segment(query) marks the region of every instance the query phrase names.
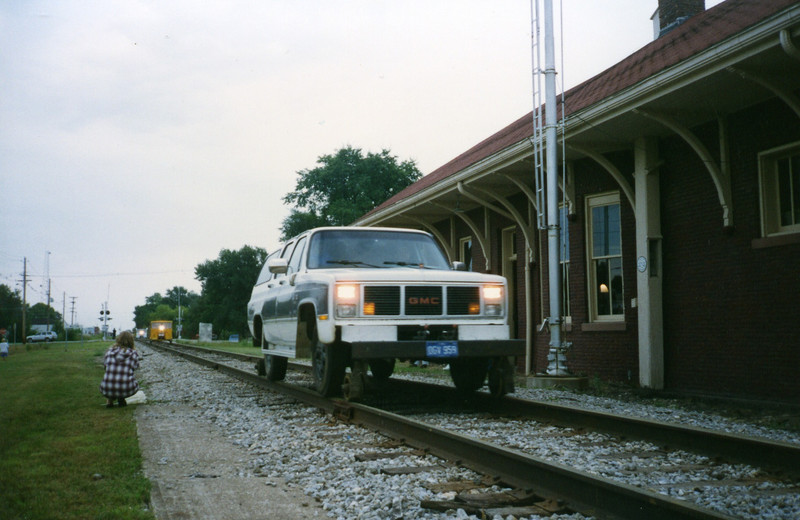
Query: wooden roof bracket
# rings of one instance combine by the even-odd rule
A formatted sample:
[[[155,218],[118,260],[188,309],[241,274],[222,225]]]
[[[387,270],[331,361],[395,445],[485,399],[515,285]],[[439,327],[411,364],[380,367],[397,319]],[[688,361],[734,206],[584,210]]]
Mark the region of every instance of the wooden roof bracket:
[[[729,162],[727,160],[727,135],[725,123],[723,118],[719,118],[719,129],[721,158],[718,164],[707,148],[691,130],[669,116],[641,109],[632,109],[634,113],[647,117],[665,126],[680,136],[695,152],[700,158],[711,176],[716,188],[723,213],[723,227],[729,231],[733,229],[732,196]]]
[[[792,35],[788,29],[782,29],[779,34],[780,42],[783,49],[788,55],[799,61],[800,61],[800,51],[795,45],[792,39]]]
[[[427,230],[436,237],[444,249],[449,259],[453,260],[453,250],[449,241],[447,241],[443,234],[431,224],[422,219],[407,214],[403,217],[414,222],[421,226],[422,228]]]
[[[492,197],[506,208],[522,231],[526,242],[526,248],[527,260],[530,264],[534,261],[533,252],[534,236],[532,232],[532,227],[515,207],[503,196],[490,190],[484,189],[479,190]]]
[[[508,212],[485,200],[481,198],[467,190],[462,181],[457,182],[457,186],[459,193],[472,200],[480,205],[490,209],[500,215],[505,217],[510,220],[513,220],[513,216]]]
[[[486,261],[486,271],[490,270],[490,258],[487,240],[487,233],[481,230],[473,220],[464,212],[458,212],[451,208],[436,202],[431,202],[429,203],[451,211],[456,216],[465,222],[472,232],[480,247],[483,255]]]
[[[758,76],[750,72],[734,67],[728,67],[727,70],[732,73],[739,75],[742,78],[757,84],[772,92],[793,110],[796,115],[800,118],[800,100],[791,90],[780,85],[773,80]],[[794,50],[800,53],[795,47]]]
[[[588,157],[596,162],[605,169],[620,186],[635,214],[635,196],[634,191],[631,185],[616,166],[604,156],[598,152],[579,146],[568,143],[565,145],[571,149]]]

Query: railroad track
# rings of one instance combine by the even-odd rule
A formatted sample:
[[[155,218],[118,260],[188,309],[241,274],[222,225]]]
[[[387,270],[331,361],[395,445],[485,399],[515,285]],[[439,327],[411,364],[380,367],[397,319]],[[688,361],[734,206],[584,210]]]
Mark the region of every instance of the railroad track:
[[[447,460],[459,463],[518,490],[503,510],[524,517],[517,508],[527,508],[528,514],[575,511],[600,517],[635,518],[730,518],[684,501],[573,469],[566,463],[554,463],[546,459],[524,454],[519,450],[480,439],[480,431],[474,431],[476,419],[466,416],[456,425],[450,420],[448,429],[433,426],[430,421],[437,412],[418,411],[411,417],[368,406],[323,398],[310,389],[301,386],[270,382],[256,375],[253,370],[241,370],[222,363],[218,356],[235,357],[248,363],[255,363],[260,356],[234,355],[208,349],[200,356],[192,355],[183,348],[172,350],[179,355],[262,387],[288,395],[292,398],[324,410],[342,420],[362,425]],[[493,417],[514,415],[520,421],[538,420],[540,426],[528,426],[528,431],[545,430],[548,435],[561,435],[581,442],[602,442],[622,444],[621,440],[636,437],[656,442],[660,451],[668,452],[667,446],[678,446],[734,461],[760,459],[756,467],[769,468],[754,485],[798,468],[800,448],[789,444],[742,437],[595,412],[508,398],[500,400],[478,393],[471,405],[479,421],[486,421],[486,409],[491,410]],[[429,396],[435,392],[437,402],[445,401],[451,410],[463,397],[447,387],[392,379],[382,395],[395,395],[419,392]],[[459,507],[471,512],[489,510],[488,502],[464,503],[463,498],[457,503],[426,503],[424,507],[445,509]],[[601,441],[589,436],[590,441],[581,441],[579,437],[589,431],[601,430],[611,437]],[[641,459],[658,455],[644,448],[634,448],[634,453],[623,455]],[[541,427],[542,423],[562,425],[560,431],[547,430]],[[681,485],[712,486],[714,482]],[[788,487],[788,493],[799,493],[799,489]],[[616,452],[610,459],[624,456]],[[686,467],[679,467],[675,471],[687,471]],[[300,365],[294,368],[302,370],[308,366]]]

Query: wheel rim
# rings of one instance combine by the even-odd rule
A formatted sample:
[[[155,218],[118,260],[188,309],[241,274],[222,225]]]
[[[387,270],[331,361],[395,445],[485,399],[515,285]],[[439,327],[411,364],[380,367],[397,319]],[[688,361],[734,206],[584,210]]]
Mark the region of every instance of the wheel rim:
[[[325,371],[325,367],[327,360],[327,354],[323,345],[317,342],[314,347],[313,362],[312,362],[314,369],[314,374],[317,381],[320,382],[324,380]]]

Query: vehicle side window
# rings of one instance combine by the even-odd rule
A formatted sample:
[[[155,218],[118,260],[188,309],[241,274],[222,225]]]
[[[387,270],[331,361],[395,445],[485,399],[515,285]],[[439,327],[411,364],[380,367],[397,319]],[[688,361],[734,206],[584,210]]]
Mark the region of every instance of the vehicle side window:
[[[298,273],[301,263],[302,256],[307,237],[302,237],[297,243],[295,248],[289,261],[289,273]]]
[[[276,258],[281,249],[276,249],[273,253],[269,254],[264,264],[257,280],[256,285],[263,284],[271,279],[272,275],[269,270],[268,265],[269,260]]]

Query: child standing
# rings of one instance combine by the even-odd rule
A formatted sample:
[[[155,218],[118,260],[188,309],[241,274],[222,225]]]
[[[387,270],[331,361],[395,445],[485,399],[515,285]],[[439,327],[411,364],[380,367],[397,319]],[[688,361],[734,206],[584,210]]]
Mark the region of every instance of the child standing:
[[[125,398],[134,395],[140,387],[134,376],[134,372],[139,366],[139,353],[135,350],[133,334],[129,331],[124,331],[116,338],[116,342],[105,354],[104,359],[105,373],[100,386],[100,391],[107,399],[106,407],[113,407],[114,399],[118,400],[120,406],[126,406]]]

